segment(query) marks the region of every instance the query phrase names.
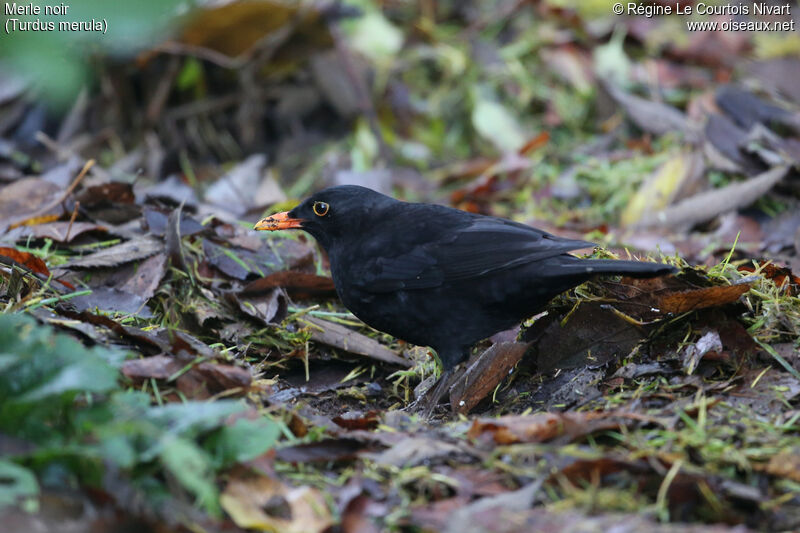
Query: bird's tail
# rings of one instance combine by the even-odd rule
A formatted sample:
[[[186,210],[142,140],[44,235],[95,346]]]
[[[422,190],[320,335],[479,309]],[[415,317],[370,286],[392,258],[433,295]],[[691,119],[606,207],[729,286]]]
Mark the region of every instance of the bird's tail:
[[[660,263],[640,261],[612,260],[581,260],[580,262],[573,263],[573,267],[584,268],[587,274],[599,274],[624,275],[639,278],[646,278],[659,276],[677,272],[676,268],[672,266]]]

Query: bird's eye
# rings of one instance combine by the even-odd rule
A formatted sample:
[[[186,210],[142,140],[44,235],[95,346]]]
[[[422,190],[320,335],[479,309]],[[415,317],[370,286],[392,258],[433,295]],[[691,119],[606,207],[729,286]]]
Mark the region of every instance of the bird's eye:
[[[322,202],[314,202],[313,206],[313,210],[316,215],[321,217],[326,215],[328,212],[330,207],[328,203]]]

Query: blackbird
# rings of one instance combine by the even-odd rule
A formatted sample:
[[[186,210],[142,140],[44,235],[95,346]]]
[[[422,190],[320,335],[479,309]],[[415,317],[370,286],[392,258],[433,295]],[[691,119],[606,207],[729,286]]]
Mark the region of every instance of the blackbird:
[[[346,185],[329,188],[315,194],[291,210],[264,218],[255,225],[256,230],[302,229],[312,235],[327,252],[335,288],[343,304],[367,325],[417,345],[430,346],[436,351],[444,370],[432,402],[435,407],[451,370],[468,356],[472,345],[541,311],[553,297],[600,274],[651,277],[674,272],[674,267],[652,262],[580,259],[566,252],[595,245],[589,242],[558,237],[530,226],[499,218],[475,214],[439,205],[403,202],[363,187]]]

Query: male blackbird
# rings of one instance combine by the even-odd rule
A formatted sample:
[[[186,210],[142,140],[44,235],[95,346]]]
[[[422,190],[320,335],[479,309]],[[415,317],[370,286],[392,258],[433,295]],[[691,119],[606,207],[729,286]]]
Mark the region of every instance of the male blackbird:
[[[555,296],[599,274],[621,274],[637,277],[651,277],[674,272],[674,267],[658,263],[615,260],[587,260],[568,255],[568,251],[595,245],[584,241],[561,238],[529,226],[499,218],[474,214],[438,205],[402,202],[360,186],[337,186],[320,191],[291,210],[264,218],[255,225],[256,230],[302,229],[314,236],[327,253],[336,290],[344,305],[368,325],[414,344],[434,347],[445,370],[433,399],[433,408],[444,390],[441,386],[453,368],[467,357],[472,344],[538,313]]]

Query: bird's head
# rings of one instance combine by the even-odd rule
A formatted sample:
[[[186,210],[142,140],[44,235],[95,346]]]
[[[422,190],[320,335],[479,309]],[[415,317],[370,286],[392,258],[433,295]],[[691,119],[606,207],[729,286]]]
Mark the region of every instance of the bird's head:
[[[350,235],[357,235],[366,229],[375,213],[397,201],[387,196],[364,187],[349,185],[328,188],[318,192],[305,200],[292,210],[271,215],[258,221],[253,228],[260,231],[271,231],[287,229],[302,229],[316,238],[323,248],[328,249],[334,239],[341,238]]]

